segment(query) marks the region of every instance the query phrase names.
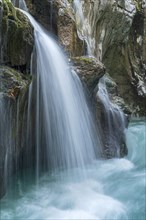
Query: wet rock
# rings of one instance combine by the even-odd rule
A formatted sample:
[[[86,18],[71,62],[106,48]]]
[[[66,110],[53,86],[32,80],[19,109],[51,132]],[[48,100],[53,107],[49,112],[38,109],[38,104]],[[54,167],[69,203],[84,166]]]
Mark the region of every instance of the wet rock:
[[[75,57],[71,58],[71,60],[73,65],[72,69],[73,68],[79,76],[82,81],[86,86],[90,93],[93,93],[94,90],[97,85],[99,80],[105,73],[105,68],[103,64],[95,58],[91,57],[83,56],[79,57]]]
[[[62,0],[54,0],[56,1],[48,0],[50,1],[44,0],[41,1],[37,0],[26,0],[26,2],[30,12],[36,19],[38,21],[49,31],[53,32],[57,37],[59,42],[63,47],[66,52],[67,52],[68,56],[79,56],[84,55],[85,51],[85,47],[83,41],[79,39],[77,32],[74,13],[71,7],[71,2],[66,1]]]
[[[105,81],[105,85],[108,93],[109,98],[113,104],[117,105],[126,115],[131,115],[133,111],[132,107],[132,105],[130,109],[130,105],[127,105],[124,100],[120,95],[118,91],[118,86],[115,82],[110,76],[110,75],[106,73],[104,76]]]
[[[23,148],[24,141],[23,139],[24,135],[23,132],[27,130],[24,129],[26,121],[25,119],[27,106],[27,98],[28,88],[31,80],[29,76],[24,75],[17,71],[9,67],[4,66],[0,66],[0,197],[2,197],[5,193],[9,179],[13,172],[17,170],[17,161],[22,148]]]
[[[99,130],[102,138],[103,146],[102,145],[103,153],[103,157],[108,159],[116,157],[123,157],[127,155],[128,151],[126,144],[125,130],[128,126],[128,122],[129,118],[128,115],[131,113],[128,105],[127,107],[123,99],[119,96],[116,83],[111,79],[108,74],[105,74],[103,78],[100,81],[96,90],[94,94],[95,105],[96,113],[96,119],[98,123],[100,129]]]
[[[58,11],[56,6],[55,3],[57,1],[47,0],[27,0],[25,1],[29,10],[29,11],[36,20],[40,23],[48,30],[56,34],[57,34],[57,15]]]
[[[128,152],[125,140],[125,126],[128,126],[128,118],[122,113],[122,109],[126,114],[131,114],[131,109],[125,104],[124,100],[120,97],[118,93],[117,84],[113,80],[106,72],[105,66],[99,61],[96,58],[83,56],[84,57],[76,57],[72,58],[72,69],[75,70],[78,75],[83,83],[88,92],[87,99],[90,99],[91,108],[94,114],[95,119],[98,125],[101,138],[102,146],[102,157],[108,159],[115,157],[124,157]],[[99,80],[104,76],[105,87],[107,88],[108,94],[103,94],[105,100],[103,101],[98,95],[98,86]],[[121,113],[119,107],[121,108]]]
[[[24,75],[14,69],[11,68],[6,66],[0,66],[0,95],[7,96],[8,98],[17,99],[19,95],[23,90],[28,88],[30,80],[30,77]]]

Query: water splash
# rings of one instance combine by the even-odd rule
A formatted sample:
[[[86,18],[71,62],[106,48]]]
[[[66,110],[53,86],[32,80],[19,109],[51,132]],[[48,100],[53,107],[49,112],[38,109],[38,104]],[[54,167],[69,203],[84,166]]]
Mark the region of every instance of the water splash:
[[[106,160],[107,161],[97,161],[91,165],[87,166],[87,179],[76,179],[75,172],[71,169],[68,176],[66,172],[56,172],[46,173],[41,179],[40,187],[37,190],[30,180],[32,176],[31,174],[27,183],[23,183],[21,178],[17,184],[15,182],[11,192],[11,196],[2,200],[1,205],[1,219],[14,219],[19,220],[24,218],[29,219],[82,219],[123,220],[127,220],[131,219],[136,220],[145,220],[145,168],[146,164],[145,155],[146,138],[145,140],[146,123],[142,122],[138,122],[130,124],[127,134],[127,142],[130,154],[127,158]],[[60,175],[64,177],[60,183]],[[16,184],[18,189],[15,191]]]

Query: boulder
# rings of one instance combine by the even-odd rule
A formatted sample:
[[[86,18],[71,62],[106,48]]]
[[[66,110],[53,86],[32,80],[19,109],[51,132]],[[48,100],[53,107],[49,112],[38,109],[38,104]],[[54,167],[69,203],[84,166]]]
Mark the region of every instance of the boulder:
[[[82,81],[86,86],[89,92],[92,93],[97,85],[99,80],[105,73],[105,68],[103,64],[95,58],[93,57],[82,56],[80,57],[72,57],[71,59],[72,63],[72,67],[76,72],[79,76]]]
[[[125,101],[118,95],[117,85],[112,79],[106,72],[105,66],[99,61],[93,57],[81,56],[83,57],[75,57],[71,59],[71,65],[73,70],[75,70],[84,85],[85,89],[87,89],[87,99],[89,99],[89,103],[91,104],[93,113],[94,113],[94,117],[96,121],[98,129],[98,133],[100,133],[102,146],[102,157],[108,159],[115,157],[124,157],[128,152],[125,139],[125,129],[128,125],[128,119],[125,114],[130,114],[129,106],[126,106]],[[103,86],[102,94],[98,95],[101,86]],[[104,76],[104,85],[98,82],[102,80]],[[122,111],[123,109],[125,113],[123,115]]]
[[[28,87],[31,80],[30,76],[25,75],[19,72],[12,68],[5,66],[0,66],[0,80],[1,84],[0,89],[0,95],[1,97],[4,96],[11,99],[16,100],[22,91]]]

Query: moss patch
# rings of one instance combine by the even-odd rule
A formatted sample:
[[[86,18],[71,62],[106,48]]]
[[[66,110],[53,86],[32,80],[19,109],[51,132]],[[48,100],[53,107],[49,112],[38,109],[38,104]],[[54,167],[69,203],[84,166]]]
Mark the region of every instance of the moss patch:
[[[19,72],[11,68],[4,66],[0,66],[0,83],[1,81],[0,93],[1,93],[12,98],[17,98],[17,97],[22,90],[23,92],[23,89],[27,89],[31,81],[31,80],[30,76],[25,76]]]
[[[3,58],[2,63],[9,64],[12,66],[15,66],[28,65],[30,61],[30,58],[33,46],[33,29],[29,21],[25,15],[19,10],[15,8],[11,2],[11,1],[7,0],[3,0],[2,5],[3,10],[2,25],[1,25],[3,52]]]

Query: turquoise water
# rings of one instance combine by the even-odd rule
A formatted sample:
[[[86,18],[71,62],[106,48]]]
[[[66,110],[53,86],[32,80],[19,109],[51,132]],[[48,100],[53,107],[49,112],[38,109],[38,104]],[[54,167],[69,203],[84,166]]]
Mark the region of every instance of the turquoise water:
[[[58,219],[79,219],[122,220],[144,220],[146,212],[145,205],[146,207],[146,193],[145,188],[146,184],[146,161],[145,157],[146,149],[146,123],[137,121],[132,123],[131,123],[127,132],[127,142],[129,153],[127,158],[119,159],[113,159],[105,161],[94,161],[91,165],[86,167],[86,172],[79,169],[72,169],[68,172],[64,171],[56,171],[44,174],[41,178],[39,185],[37,187],[31,180],[31,174],[28,182],[22,185],[22,178],[19,178],[17,181],[9,191],[9,195],[2,199],[1,204],[1,208],[0,219],[3,220],[9,219],[14,220],[21,220],[26,219],[35,220]]]

